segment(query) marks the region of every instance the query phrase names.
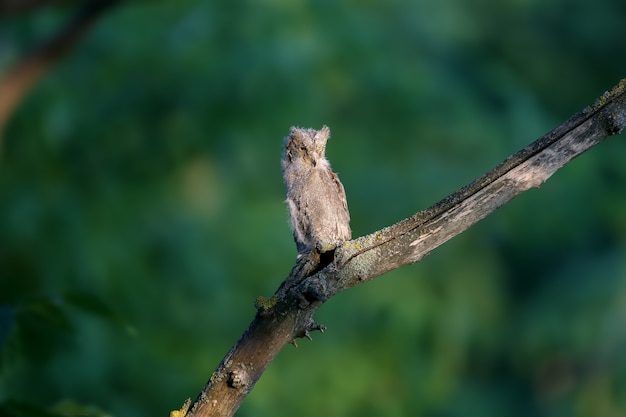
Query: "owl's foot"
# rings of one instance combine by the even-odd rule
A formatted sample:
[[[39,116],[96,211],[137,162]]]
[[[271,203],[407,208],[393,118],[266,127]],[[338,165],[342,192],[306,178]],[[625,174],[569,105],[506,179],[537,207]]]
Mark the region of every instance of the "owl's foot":
[[[314,247],[311,251],[299,254],[292,275],[301,279],[305,278],[313,274],[317,269],[320,262],[320,253]]]
[[[325,267],[333,261],[334,257],[334,252],[335,250],[341,242],[328,241],[326,242],[317,242],[310,251],[298,254],[296,267],[297,269],[297,275],[303,278],[312,275]]]
[[[312,340],[310,333],[312,331],[320,331],[322,334],[326,330],[326,326],[317,323],[312,320],[309,320],[304,329],[298,331],[295,336],[290,342],[294,347],[298,347],[296,340],[296,338],[306,338]]]
[[[320,242],[316,242],[314,249],[316,251],[321,255],[322,255],[328,252],[333,252],[341,243],[342,242],[332,241],[318,241]]]

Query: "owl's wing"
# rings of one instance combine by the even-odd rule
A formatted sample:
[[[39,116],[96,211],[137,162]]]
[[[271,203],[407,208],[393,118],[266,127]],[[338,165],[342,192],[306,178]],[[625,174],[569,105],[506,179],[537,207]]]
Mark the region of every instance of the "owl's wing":
[[[336,189],[335,195],[337,199],[336,210],[336,214],[335,225],[337,234],[336,239],[343,240],[350,240],[352,235],[349,223],[350,223],[350,216],[347,204],[347,200],[345,190],[337,175],[329,169],[328,172],[330,173],[333,185]]]
[[[342,203],[343,208],[344,208],[348,218],[349,220],[349,213],[347,205],[347,200],[345,190],[343,185],[336,174],[333,171],[329,170],[333,183],[337,189],[337,194],[339,197]]]

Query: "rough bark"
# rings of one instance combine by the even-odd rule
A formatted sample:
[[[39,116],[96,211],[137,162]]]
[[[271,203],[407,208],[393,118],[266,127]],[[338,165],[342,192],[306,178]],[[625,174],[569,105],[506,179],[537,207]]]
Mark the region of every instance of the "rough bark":
[[[512,156],[491,171],[432,206],[396,224],[366,236],[344,243],[333,251],[322,253],[314,250],[310,256],[300,260],[271,299],[257,299],[257,314],[248,329],[226,355],[192,405],[173,412],[173,416],[231,416],[284,345],[300,337],[308,337],[311,330],[324,330],[312,320],[313,314],[321,304],[340,292],[399,267],[422,259],[438,246],[471,226],[526,190],[539,186],[563,165],[609,136],[619,133],[626,124],[626,78],[594,103],[555,129]]]

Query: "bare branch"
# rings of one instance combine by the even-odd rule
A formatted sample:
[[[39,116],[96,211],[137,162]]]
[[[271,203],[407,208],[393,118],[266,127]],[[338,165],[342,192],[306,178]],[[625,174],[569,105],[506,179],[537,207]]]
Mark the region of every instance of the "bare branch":
[[[512,156],[491,171],[429,208],[403,221],[375,233],[347,243],[346,249],[340,252],[343,259],[338,262],[338,269],[357,269],[352,273],[343,273],[346,279],[341,281],[337,292],[385,273],[400,266],[419,261],[431,251],[451,238],[459,234],[521,193],[533,187],[538,187],[563,165],[609,136],[621,132],[626,122],[626,78],[599,99],[593,104],[555,129]],[[369,262],[368,258],[378,258],[376,262]],[[365,266],[366,273],[357,272]]]
[[[313,314],[320,305],[341,291],[372,279],[400,266],[418,261],[440,245],[468,228],[529,188],[538,187],[563,165],[609,136],[620,132],[626,124],[626,78],[611,91],[606,93],[591,106],[527,147],[509,158],[491,171],[429,208],[396,224],[366,236],[345,243],[331,252],[321,253],[317,250],[300,260],[271,299],[257,299],[257,314],[249,328],[221,362],[191,407],[172,412],[176,416],[232,416],[266,368],[283,346],[299,337],[309,337],[309,331],[324,329],[312,320]]]

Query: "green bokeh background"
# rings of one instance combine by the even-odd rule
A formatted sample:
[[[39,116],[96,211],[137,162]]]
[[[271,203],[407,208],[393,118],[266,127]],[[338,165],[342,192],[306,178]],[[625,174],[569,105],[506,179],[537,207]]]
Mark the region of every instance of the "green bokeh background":
[[[162,416],[197,394],[217,364],[253,318],[255,296],[272,294],[294,263],[296,253],[288,225],[280,167],[282,139],[292,125],[331,128],[328,156],[347,190],[354,237],[369,233],[425,208],[481,174],[583,108],[626,75],[626,3],[622,0],[329,1],[280,0],[216,1],[180,0],[122,4],[102,18],[74,51],[39,82],[5,129],[0,169],[0,410],[9,415],[36,415],[40,410],[120,416]],[[415,265],[402,268],[331,299],[315,316],[328,330],[281,352],[239,410],[237,416],[625,416],[626,412],[626,142],[617,135],[570,163],[539,189],[529,191]],[[0,17],[0,71],[7,72],[27,50],[55,31],[69,17],[66,9]]]

